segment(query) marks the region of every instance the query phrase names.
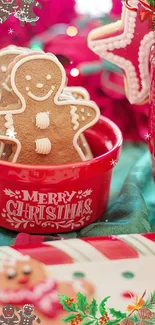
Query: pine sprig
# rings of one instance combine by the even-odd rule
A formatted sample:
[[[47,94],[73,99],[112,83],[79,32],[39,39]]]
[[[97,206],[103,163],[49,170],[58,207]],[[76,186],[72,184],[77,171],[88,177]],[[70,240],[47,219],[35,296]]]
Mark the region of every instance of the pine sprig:
[[[155,291],[151,294],[150,298],[148,298],[144,305],[145,307],[149,309],[153,309],[155,306]]]

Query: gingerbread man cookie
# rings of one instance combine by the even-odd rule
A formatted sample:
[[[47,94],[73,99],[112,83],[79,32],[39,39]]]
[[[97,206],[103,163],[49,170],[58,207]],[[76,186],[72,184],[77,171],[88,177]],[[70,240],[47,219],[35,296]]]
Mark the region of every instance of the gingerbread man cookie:
[[[0,95],[3,87],[7,92],[8,94],[10,91],[10,89],[6,86],[5,81],[8,76],[8,68],[10,64],[14,59],[17,56],[27,50],[20,47],[17,47],[12,45],[10,46],[9,46],[0,50]]]
[[[44,53],[43,51],[33,52],[28,48],[25,48],[13,46],[9,46],[8,49],[13,50],[18,50],[18,54],[14,57],[8,66],[5,80],[2,85],[1,94],[0,107],[4,107],[11,110],[16,109],[21,107],[21,103],[18,97],[13,91],[10,81],[10,75],[13,65],[17,62],[22,58],[25,57],[25,54],[30,53],[38,54],[39,53]],[[3,108],[2,109],[3,111]]]
[[[64,92],[60,95],[59,99],[62,100],[73,100],[77,99],[86,100],[90,100],[90,98],[89,94],[86,90],[85,88],[81,87],[66,87],[65,89],[64,87]],[[88,160],[93,159],[93,155],[90,147],[86,138],[84,134],[79,135],[78,144],[82,151],[85,156],[86,160]]]
[[[20,101],[22,106],[18,109],[11,110],[0,108],[1,121],[0,126],[1,133],[0,140],[5,143],[11,142],[14,145],[12,154],[8,160],[27,164],[50,165],[63,164],[77,162],[86,159],[81,149],[78,145],[78,141],[80,134],[93,125],[98,121],[100,114],[99,109],[95,103],[89,101],[73,100],[68,100],[60,101],[58,96],[63,92],[66,77],[65,72],[61,64],[55,56],[51,54],[41,53],[37,55],[29,54],[15,63],[10,74],[10,78],[11,88]]]

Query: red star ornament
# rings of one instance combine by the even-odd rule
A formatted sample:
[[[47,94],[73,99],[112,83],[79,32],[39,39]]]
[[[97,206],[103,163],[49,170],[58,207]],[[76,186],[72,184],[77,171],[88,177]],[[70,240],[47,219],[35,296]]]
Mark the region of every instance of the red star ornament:
[[[149,61],[150,52],[151,48],[154,43],[154,34],[151,29],[150,20],[142,18],[142,13],[145,9],[140,0],[128,0],[123,6],[122,16],[121,20],[106,26],[101,27],[90,32],[88,39],[88,45],[90,49],[101,57],[124,70],[126,96],[131,104],[140,104],[144,102],[148,99],[149,95],[150,84]],[[153,15],[151,11],[149,15]]]

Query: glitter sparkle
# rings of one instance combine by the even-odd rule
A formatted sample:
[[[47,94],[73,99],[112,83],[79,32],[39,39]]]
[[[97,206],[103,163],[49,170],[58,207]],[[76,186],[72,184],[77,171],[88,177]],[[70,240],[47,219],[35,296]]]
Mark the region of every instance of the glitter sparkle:
[[[112,159],[110,163],[112,166],[116,166],[117,163],[116,160]]]
[[[151,134],[147,133],[145,136],[146,141],[147,140],[150,140],[151,138]]]
[[[10,28],[8,31],[8,34],[13,34],[14,32],[14,30]]]

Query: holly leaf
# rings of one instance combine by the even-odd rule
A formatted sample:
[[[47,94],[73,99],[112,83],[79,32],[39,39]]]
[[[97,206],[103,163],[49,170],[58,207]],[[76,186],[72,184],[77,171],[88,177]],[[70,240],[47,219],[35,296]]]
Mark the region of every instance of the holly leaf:
[[[78,300],[77,303],[78,310],[83,312],[84,314],[86,310],[86,308],[88,305],[87,299],[86,296],[85,296],[79,292],[77,295]]]
[[[82,325],[98,325],[98,321],[96,320],[88,319],[84,319],[81,324]]]
[[[110,308],[109,310],[111,315],[116,318],[119,319],[117,318],[122,319],[123,319],[127,317],[126,314],[127,313],[122,313],[121,311],[117,311],[113,308]]]
[[[71,314],[67,316],[63,318],[62,317],[62,322],[66,323],[70,322],[74,320],[76,316],[76,314]]]
[[[100,313],[102,316],[106,313],[106,309],[105,305],[107,301],[110,297],[109,295],[108,297],[107,297],[103,300],[102,301],[99,306]]]
[[[97,307],[98,307],[97,303],[95,299],[93,299],[89,307],[89,313],[90,315],[95,317],[97,312]]]
[[[108,321],[107,325],[118,325],[121,320],[122,319],[118,319],[116,320],[112,320]]]
[[[66,301],[67,299],[68,301],[69,297],[65,295],[59,295],[59,299],[60,303],[63,307],[64,310],[70,312],[77,312],[76,308],[75,303],[72,302],[69,306]]]

